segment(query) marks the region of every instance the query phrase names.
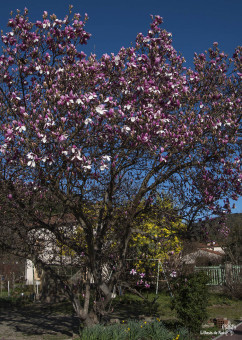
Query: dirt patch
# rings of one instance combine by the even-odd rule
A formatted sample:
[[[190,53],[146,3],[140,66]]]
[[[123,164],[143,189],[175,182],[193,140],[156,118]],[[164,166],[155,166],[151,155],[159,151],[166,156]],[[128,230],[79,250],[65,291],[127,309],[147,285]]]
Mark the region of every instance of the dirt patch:
[[[79,321],[73,316],[62,314],[53,314],[48,306],[48,305],[35,304],[23,307],[16,307],[8,306],[0,307],[0,340],[56,340],[79,339]]]

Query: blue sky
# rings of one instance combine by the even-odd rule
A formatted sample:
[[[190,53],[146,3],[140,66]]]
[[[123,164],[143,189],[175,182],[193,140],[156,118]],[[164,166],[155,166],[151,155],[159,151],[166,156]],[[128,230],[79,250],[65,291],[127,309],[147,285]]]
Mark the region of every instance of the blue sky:
[[[194,52],[202,52],[210,47],[214,41],[218,41],[223,50],[231,54],[235,47],[241,44],[242,28],[242,0],[205,0],[201,1],[195,0],[123,0],[119,1],[103,0],[37,0],[8,0],[6,1],[1,1],[0,14],[0,27],[5,28],[11,10],[22,9],[26,6],[29,10],[30,16],[35,20],[40,17],[45,9],[51,14],[54,13],[58,16],[63,17],[67,12],[69,4],[73,4],[75,11],[83,14],[88,13],[90,19],[87,25],[87,29],[92,35],[87,51],[94,51],[99,55],[112,52],[116,53],[123,46],[128,47],[139,32],[146,32],[150,21],[150,14],[160,14],[164,19],[164,27],[173,34],[173,41],[174,47],[184,55],[189,65],[192,61]]]
[[[212,46],[213,41],[217,41],[221,49],[225,52],[231,55],[236,47],[242,43],[242,19],[241,15],[242,11],[242,0],[205,0],[201,1],[195,0],[123,0],[119,1],[103,0],[71,0],[67,1],[61,0],[9,0],[5,1],[1,1],[0,14],[0,27],[5,31],[8,18],[11,10],[15,11],[17,8],[21,10],[26,6],[29,10],[29,15],[32,20],[40,19],[44,9],[50,14],[54,13],[61,18],[67,13],[69,4],[75,5],[73,11],[78,12],[82,14],[87,13],[90,18],[85,29],[92,34],[91,39],[88,44],[84,49],[86,53],[95,52],[99,56],[105,53],[117,53],[122,46],[127,47],[130,43],[135,41],[136,34],[140,32],[146,33],[150,22],[150,14],[158,14],[164,18],[164,22],[163,27],[173,34],[173,46],[184,56],[187,61],[187,66],[191,66],[194,52],[200,53]],[[237,204],[237,208],[233,212],[242,212],[242,197]]]

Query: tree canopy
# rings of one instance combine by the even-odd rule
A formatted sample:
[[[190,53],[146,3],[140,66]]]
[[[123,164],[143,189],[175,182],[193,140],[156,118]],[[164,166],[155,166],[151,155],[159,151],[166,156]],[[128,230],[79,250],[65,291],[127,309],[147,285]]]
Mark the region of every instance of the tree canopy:
[[[3,52],[0,58],[0,125],[1,215],[2,241],[11,251],[20,252],[18,245],[24,242],[25,246],[20,249],[44,267],[48,266],[36,249],[36,241],[41,233],[47,234],[74,251],[86,266],[88,275],[83,284],[86,293],[82,307],[76,294],[67,283],[63,283],[79,317],[87,323],[91,323],[90,284],[92,278],[96,302],[93,308],[94,314],[101,316],[110,300],[113,287],[122,275],[129,243],[139,216],[149,210],[150,206],[156,202],[157,192],[162,197],[170,196],[181,219],[189,224],[198,217],[230,211],[229,198],[237,199],[241,192],[240,153],[238,139],[241,117],[241,47],[236,48],[232,59],[219,50],[217,42],[207,52],[194,56],[194,69],[184,68],[184,58],[173,48],[171,34],[161,28],[162,20],[161,16],[153,16],[147,35],[139,33],[133,47],[123,48],[116,54],[105,54],[98,59],[94,53],[87,57],[80,46],[86,44],[91,35],[85,31],[86,15],[82,21],[80,14],[69,14],[62,20],[44,11],[42,20],[30,22],[26,8],[23,14],[19,13],[8,20],[9,32],[2,34]],[[113,242],[116,242],[115,267],[108,279],[103,277],[102,267],[109,262]],[[72,236],[78,226],[82,226],[84,243]],[[9,242],[10,235],[19,242]]]

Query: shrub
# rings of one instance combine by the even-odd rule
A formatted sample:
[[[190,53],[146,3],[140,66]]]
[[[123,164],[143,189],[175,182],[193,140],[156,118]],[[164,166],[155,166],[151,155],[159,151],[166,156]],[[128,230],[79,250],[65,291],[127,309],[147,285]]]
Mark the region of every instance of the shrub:
[[[173,286],[174,294],[172,301],[172,308],[176,310],[178,316],[191,333],[199,333],[202,323],[207,319],[208,315],[206,310],[208,303],[208,289],[207,284],[209,280],[206,274],[202,272],[197,272],[185,276],[183,275],[178,278],[175,282]]]

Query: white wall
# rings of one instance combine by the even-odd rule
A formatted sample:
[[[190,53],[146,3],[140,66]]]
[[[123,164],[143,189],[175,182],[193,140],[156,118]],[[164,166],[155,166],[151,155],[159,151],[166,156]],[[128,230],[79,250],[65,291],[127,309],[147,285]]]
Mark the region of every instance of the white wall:
[[[34,265],[32,261],[27,259],[25,265],[25,276],[26,284],[29,285],[33,285],[34,283]]]

